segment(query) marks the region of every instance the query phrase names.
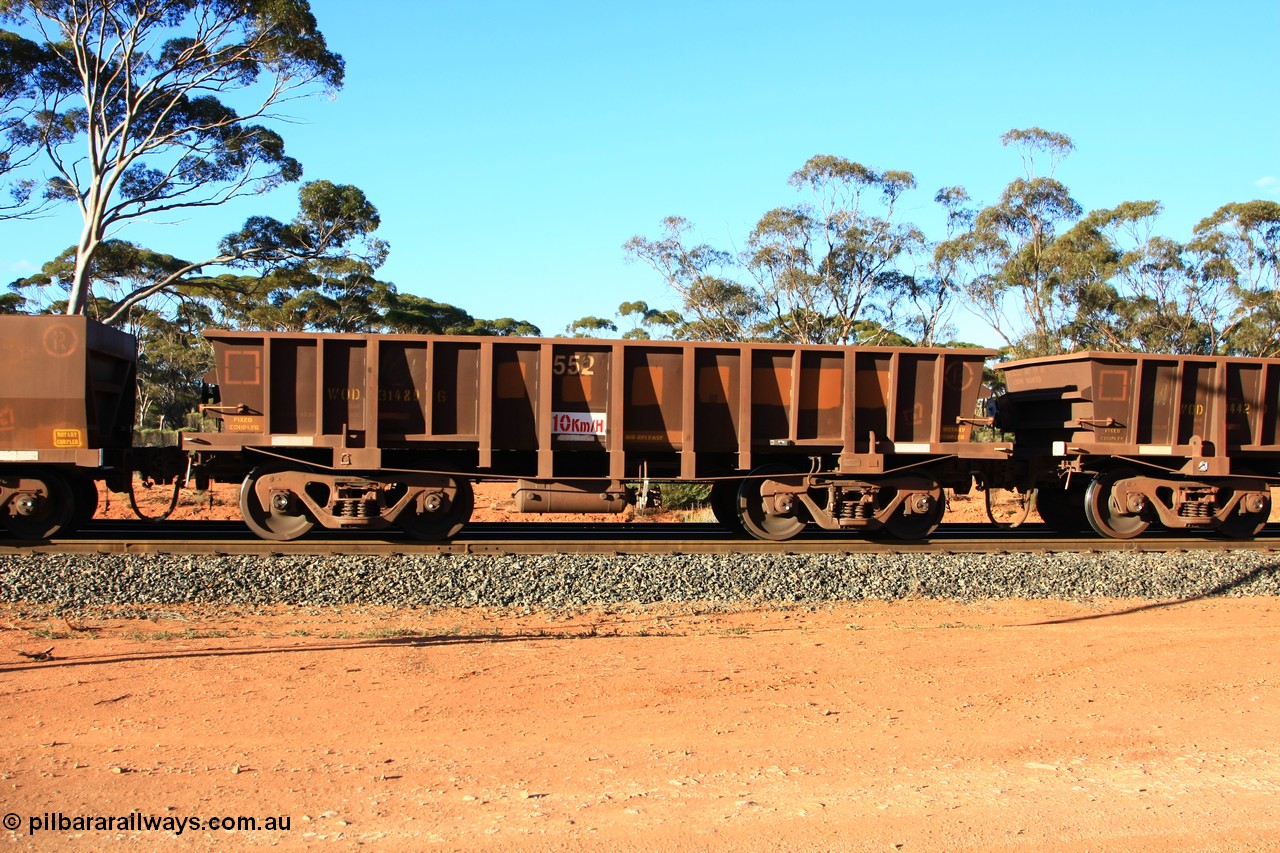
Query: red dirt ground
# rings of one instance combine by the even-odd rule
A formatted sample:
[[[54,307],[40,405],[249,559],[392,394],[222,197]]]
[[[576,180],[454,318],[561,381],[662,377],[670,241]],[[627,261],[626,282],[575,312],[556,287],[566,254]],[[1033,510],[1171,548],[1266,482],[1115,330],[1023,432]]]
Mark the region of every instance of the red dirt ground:
[[[18,827],[9,837],[41,849],[88,849],[173,841],[173,832],[58,830],[31,833],[33,817],[107,815],[288,817],[289,830],[187,830],[165,849],[264,846],[298,849],[323,841],[398,850],[963,850],[1132,851],[1280,849],[1280,608],[1274,598],[1161,604],[1125,602],[866,603],[735,612],[651,607],[557,615],[454,610],[296,609],[241,616],[157,612],[155,620],[31,621],[0,609],[0,811]],[[19,656],[51,648],[51,661]]]

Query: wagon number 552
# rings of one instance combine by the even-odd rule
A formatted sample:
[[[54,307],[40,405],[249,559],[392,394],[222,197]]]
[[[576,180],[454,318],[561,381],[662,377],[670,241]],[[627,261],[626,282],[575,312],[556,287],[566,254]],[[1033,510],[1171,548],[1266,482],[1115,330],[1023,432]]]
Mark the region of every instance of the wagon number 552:
[[[552,369],[554,375],[587,375],[593,375],[595,358],[591,353],[574,353],[569,355],[560,354],[554,357]]]

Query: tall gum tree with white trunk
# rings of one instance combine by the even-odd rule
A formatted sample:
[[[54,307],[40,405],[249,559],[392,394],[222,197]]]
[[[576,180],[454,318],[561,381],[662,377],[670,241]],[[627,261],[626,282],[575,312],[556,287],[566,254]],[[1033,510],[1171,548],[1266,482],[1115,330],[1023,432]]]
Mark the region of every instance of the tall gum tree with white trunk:
[[[8,125],[5,142],[38,148],[51,172],[45,187],[45,198],[76,203],[83,219],[66,304],[67,314],[83,313],[92,295],[92,270],[99,248],[131,222],[220,205],[238,197],[261,194],[301,178],[302,166],[286,154],[283,137],[269,127],[283,104],[302,96],[341,89],[344,72],[343,58],[329,50],[306,0],[0,0],[0,18],[48,56],[43,72],[26,77],[27,120]],[[186,274],[210,263],[252,263],[333,251],[335,245],[299,241],[252,220],[235,240],[226,241],[214,257],[189,264]],[[125,300],[143,300],[157,290],[145,286],[125,295]],[[276,244],[267,247],[242,239],[256,231]],[[340,227],[329,232],[330,239],[344,232]],[[181,276],[160,287],[181,284]]]

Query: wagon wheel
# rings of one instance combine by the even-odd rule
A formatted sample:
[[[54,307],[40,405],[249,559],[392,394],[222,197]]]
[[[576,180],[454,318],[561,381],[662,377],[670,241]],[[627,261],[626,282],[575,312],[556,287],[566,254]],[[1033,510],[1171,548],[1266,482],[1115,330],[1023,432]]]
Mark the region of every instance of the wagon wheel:
[[[718,480],[713,483],[708,498],[709,505],[714,517],[719,524],[731,532],[738,534],[744,532],[737,510],[737,498],[739,487],[735,482],[726,480]]]
[[[1121,468],[1099,473],[1095,476],[1086,490],[1084,506],[1085,514],[1090,525],[1100,535],[1115,539],[1131,539],[1143,533],[1151,524],[1138,513],[1118,505],[1114,495],[1114,485],[1119,481],[1136,476],[1134,471]]]
[[[770,478],[782,480],[797,479],[800,475],[792,468],[777,464],[759,466],[751,472],[751,478],[744,480],[739,488],[737,498],[737,514],[742,527],[754,538],[772,541],[783,541],[794,537],[804,529],[806,522],[800,514],[801,510],[798,501],[784,512],[779,512],[779,506],[774,505],[775,514],[770,514],[763,488]]]
[[[437,497],[429,494],[423,501],[427,506],[420,512],[417,498],[400,513],[396,520],[405,532],[417,539],[433,541],[451,538],[457,534],[469,520],[474,508],[474,493],[469,480],[454,478],[452,482],[455,494],[452,500],[441,494]]]
[[[75,494],[65,478],[52,470],[20,475],[22,479],[40,484],[33,490],[19,494],[10,499],[0,517],[0,524],[18,539],[31,540],[48,539],[73,529],[75,517]]]
[[[1089,524],[1085,509],[1085,491],[1078,488],[1062,488],[1055,485],[1038,487],[1036,491],[1036,509],[1042,520],[1056,531],[1065,535],[1075,535],[1088,528]]]
[[[895,538],[908,541],[917,541],[925,538],[934,532],[945,514],[946,504],[942,497],[940,488],[935,485],[934,494],[928,495],[928,506],[922,510],[906,514],[906,502],[926,497],[920,493],[907,498],[884,523],[884,530]]]
[[[1261,510],[1251,513],[1234,513],[1222,521],[1217,528],[1221,535],[1228,538],[1245,540],[1254,538],[1263,528],[1269,519],[1271,508],[1270,494],[1266,495]]]
[[[310,531],[315,523],[297,497],[287,492],[259,494],[259,482],[270,475],[292,472],[292,468],[282,465],[266,465],[253,470],[246,476],[241,488],[240,507],[244,520],[253,533],[264,540],[287,541],[295,539]]]

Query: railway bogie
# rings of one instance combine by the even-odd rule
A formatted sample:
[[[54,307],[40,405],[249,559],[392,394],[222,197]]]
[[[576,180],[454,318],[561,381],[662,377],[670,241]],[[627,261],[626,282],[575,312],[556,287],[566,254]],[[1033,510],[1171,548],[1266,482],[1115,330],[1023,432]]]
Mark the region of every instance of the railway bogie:
[[[327,529],[356,529],[379,530],[397,525],[420,539],[443,539],[456,534],[469,519],[474,504],[470,482],[452,475],[425,472],[371,473],[313,470],[288,462],[272,462],[249,471],[241,487],[241,510],[247,524],[261,539],[292,540],[311,530],[318,523]]]

